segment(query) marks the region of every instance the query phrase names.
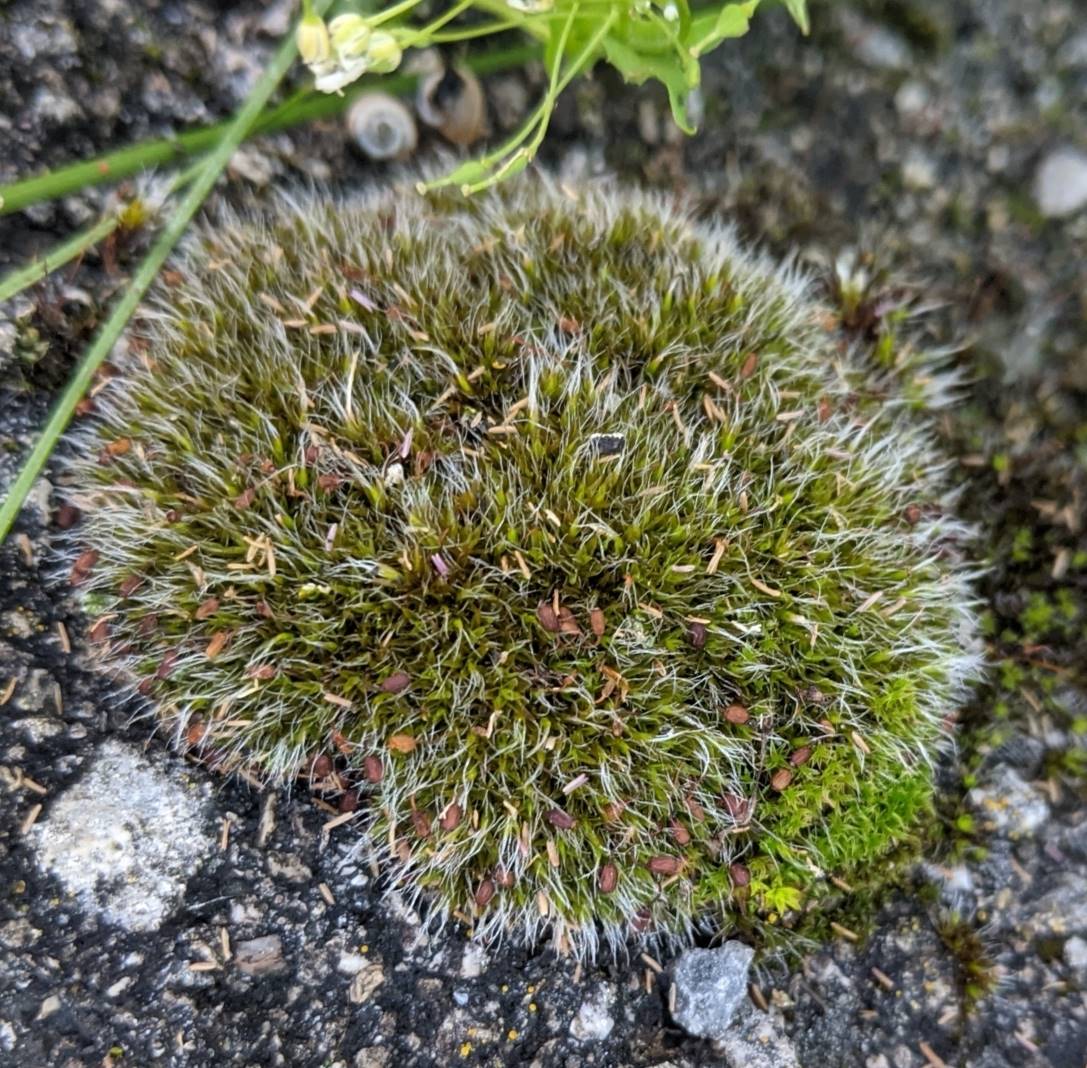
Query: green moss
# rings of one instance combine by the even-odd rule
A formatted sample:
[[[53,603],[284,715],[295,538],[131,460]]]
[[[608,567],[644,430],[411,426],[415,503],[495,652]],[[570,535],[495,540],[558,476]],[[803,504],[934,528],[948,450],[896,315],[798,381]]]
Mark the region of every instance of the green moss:
[[[138,345],[120,388],[100,395],[101,423],[82,466],[89,548],[73,575],[106,603],[99,630],[180,739],[223,768],[362,795],[357,822],[393,867],[396,882],[473,921],[480,933],[552,931],[559,945],[590,952],[600,939],[689,933],[691,926],[777,918],[820,896],[827,876],[867,867],[905,839],[931,799],[930,765],[948,715],[977,669],[969,573],[956,548],[966,532],[945,510],[944,464],[916,405],[945,399],[947,381],[912,345],[851,348],[792,274],[743,252],[722,230],[693,224],[658,200],[638,193],[564,190],[525,179],[471,204],[382,192],[344,205],[313,201],[205,231],[159,296],[148,345]]]

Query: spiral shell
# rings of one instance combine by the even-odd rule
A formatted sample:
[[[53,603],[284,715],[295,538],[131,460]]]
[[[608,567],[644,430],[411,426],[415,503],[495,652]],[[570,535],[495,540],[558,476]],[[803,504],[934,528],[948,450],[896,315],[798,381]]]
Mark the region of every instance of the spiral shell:
[[[394,160],[403,159],[411,155],[417,144],[417,131],[414,119],[410,111],[399,99],[383,92],[369,92],[361,95],[349,107],[346,118],[347,129],[352,140],[366,156],[373,160]]]
[[[449,141],[458,145],[469,145],[480,139],[487,131],[487,109],[485,97],[479,81],[471,71],[461,67],[449,67],[430,73],[421,80],[417,95],[416,106],[420,119],[426,124],[435,128]]]

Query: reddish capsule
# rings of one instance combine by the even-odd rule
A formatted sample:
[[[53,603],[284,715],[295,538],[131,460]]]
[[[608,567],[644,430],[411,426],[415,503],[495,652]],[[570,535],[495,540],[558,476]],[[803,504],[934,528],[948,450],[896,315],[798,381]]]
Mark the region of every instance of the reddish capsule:
[[[143,578],[137,575],[128,575],[122,582],[119,588],[119,592],[122,597],[127,598],[131,596],[142,584]]]
[[[54,522],[60,529],[64,530],[69,529],[77,523],[81,517],[80,509],[74,505],[66,502],[61,504],[56,511],[54,517]]]
[[[647,866],[650,872],[657,875],[663,875],[668,876],[673,875],[678,872],[681,866],[682,862],[680,858],[668,855],[659,855],[653,857],[647,862]]]
[[[339,802],[339,809],[341,813],[347,813],[356,811],[359,803],[359,797],[357,791],[353,790],[347,790],[342,795]]]
[[[431,830],[431,821],[427,814],[422,811],[414,808],[411,813],[411,818],[414,829],[417,835],[421,838],[426,838],[430,836]]]
[[[206,620],[215,614],[218,610],[220,606],[220,602],[218,598],[213,596],[202,602],[194,612],[194,618],[199,621]]]
[[[401,672],[397,672],[390,675],[383,680],[381,684],[381,690],[387,693],[394,694],[398,694],[408,689],[411,683],[411,678],[407,673]]]
[[[691,835],[687,828],[676,820],[672,820],[670,826],[671,833],[676,842],[681,846],[685,846],[689,844],[691,840]]]
[[[96,621],[87,634],[91,643],[99,644],[104,642],[108,639],[109,633],[109,622],[105,617]]]
[[[495,894],[496,888],[494,881],[490,879],[485,879],[479,885],[475,893],[474,899],[476,904],[479,908],[483,908],[491,901]]]
[[[631,929],[636,933],[642,933],[648,929],[652,920],[652,915],[650,911],[646,906],[637,911],[630,921]]]
[[[380,758],[375,755],[368,755],[363,758],[363,768],[364,774],[368,782],[375,784],[381,782],[383,777],[383,766]]]
[[[575,825],[575,819],[562,810],[557,808],[548,812],[547,819],[549,823],[559,829],[566,830],[572,829]]]
[[[495,870],[495,878],[499,886],[507,889],[513,886],[515,882],[515,877],[513,873],[504,868],[500,867]]]
[[[802,746],[793,751],[789,757],[789,762],[795,767],[801,766],[809,760],[812,754],[812,749],[808,746]]]
[[[311,771],[314,778],[321,779],[327,778],[331,774],[333,765],[330,757],[325,754],[320,754],[314,757],[311,767]]]
[[[590,626],[593,633],[597,638],[602,637],[606,630],[606,620],[603,612],[599,607],[595,607],[590,610]]]
[[[697,622],[692,622],[689,626],[687,632],[687,639],[694,648],[700,649],[704,647],[706,640],[707,632],[706,627],[703,623]]]
[[[770,785],[774,791],[780,792],[786,789],[793,779],[793,772],[787,768],[781,768],[776,771],[771,778]]]
[[[549,601],[541,601],[537,608],[537,617],[540,623],[548,632],[557,633],[561,630],[561,626],[558,615],[554,610]]]
[[[722,797],[722,802],[726,810],[733,819],[740,823],[746,822],[749,818],[750,812],[750,801],[740,796],[732,794],[727,794]]]
[[[726,708],[723,714],[726,721],[735,725],[742,725],[747,723],[750,717],[748,710],[743,705],[734,703]]]
[[[449,805],[442,814],[439,820],[439,826],[443,831],[448,832],[455,830],[461,821],[463,813],[460,805],[454,802]]]
[[[729,868],[730,875],[733,883],[736,887],[746,887],[750,882],[750,873],[746,866],[737,862],[731,864]]]
[[[598,880],[598,886],[601,892],[605,894],[610,894],[615,891],[618,881],[618,870],[616,866],[610,862],[604,864],[599,871]]]

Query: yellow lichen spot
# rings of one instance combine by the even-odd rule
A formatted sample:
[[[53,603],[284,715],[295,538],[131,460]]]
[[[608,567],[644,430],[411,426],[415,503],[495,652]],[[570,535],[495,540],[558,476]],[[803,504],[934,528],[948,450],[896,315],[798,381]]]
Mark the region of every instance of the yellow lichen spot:
[[[508,984],[502,984],[499,990],[503,993],[507,993],[509,989]]]
[[[527,1008],[530,1013],[535,1013],[537,1010],[537,1006],[535,1002],[530,1002]]]
[[[519,1032],[515,1029],[510,1029],[507,1034],[507,1037],[510,1042],[516,1041],[519,1037]]]
[[[460,1047],[460,1055],[462,1059],[468,1057],[472,1050],[472,1044],[469,1042],[464,1042]]]
[[[369,952],[369,948],[368,944],[363,944],[359,946],[359,952],[363,954],[367,954]]]

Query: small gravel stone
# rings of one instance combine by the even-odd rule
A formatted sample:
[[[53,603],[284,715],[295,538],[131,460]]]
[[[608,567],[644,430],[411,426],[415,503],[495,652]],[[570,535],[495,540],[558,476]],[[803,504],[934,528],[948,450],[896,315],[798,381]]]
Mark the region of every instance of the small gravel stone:
[[[1026,782],[1011,767],[1001,766],[994,774],[990,782],[972,789],[968,795],[968,803],[978,814],[986,829],[1016,838],[1030,835],[1045,824],[1050,814],[1049,806],[1038,790]]]
[[[772,1015],[759,1010],[747,1002],[738,1009],[726,1033],[721,1040],[720,1047],[729,1068],[800,1068],[795,1049],[782,1029],[781,1022]]]
[[[609,984],[603,982],[582,1004],[570,1025],[570,1034],[576,1039],[584,1042],[605,1040],[611,1032],[615,1022],[611,1014],[611,1009],[615,995],[614,988]]]
[[[348,993],[349,1001],[354,1004],[361,1004],[368,1001],[382,984],[385,978],[383,966],[378,961],[368,965],[359,971],[351,982]]]
[[[1075,148],[1061,147],[1050,152],[1042,161],[1035,175],[1034,194],[1040,211],[1048,218],[1061,218],[1074,214],[1087,205],[1087,154]]]
[[[268,935],[240,942],[235,946],[235,958],[238,969],[247,975],[259,976],[285,972],[287,967],[283,957],[282,942],[278,935]]]
[[[739,941],[729,941],[720,947],[712,949],[690,949],[681,955],[675,969],[676,1004],[674,1015],[676,1022],[692,1035],[717,1039],[725,1038],[734,1014],[747,994],[748,970],[755,951]]]

